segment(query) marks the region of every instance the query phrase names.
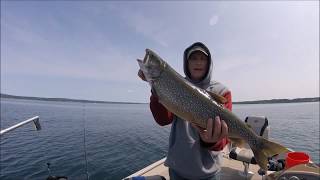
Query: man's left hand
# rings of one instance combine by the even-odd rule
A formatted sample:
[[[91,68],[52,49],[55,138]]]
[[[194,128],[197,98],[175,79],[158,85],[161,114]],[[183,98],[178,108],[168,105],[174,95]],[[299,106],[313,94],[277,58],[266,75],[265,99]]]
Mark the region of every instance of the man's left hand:
[[[220,117],[218,116],[214,118],[216,119],[214,120],[210,118],[209,118],[207,122],[207,129],[200,128],[200,127],[194,124],[191,125],[197,129],[198,129],[200,136],[203,141],[207,143],[215,143],[228,136],[228,127],[224,120],[220,120]]]

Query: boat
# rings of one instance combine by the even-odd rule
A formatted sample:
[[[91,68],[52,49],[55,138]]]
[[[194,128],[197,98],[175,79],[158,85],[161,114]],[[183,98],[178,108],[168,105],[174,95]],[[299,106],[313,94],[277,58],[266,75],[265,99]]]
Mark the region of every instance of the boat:
[[[252,179],[252,180],[259,179],[297,180],[307,179],[308,180],[320,180],[319,170],[319,166],[318,166],[311,162],[308,164],[301,165],[292,167],[292,168],[282,171],[267,171],[266,174],[259,172],[260,168],[258,165],[249,164],[247,175],[245,172],[243,162],[230,158],[229,155],[223,152],[223,165],[221,168],[221,180]],[[162,179],[168,180],[170,179],[168,171],[168,167],[164,166],[165,157],[144,168],[124,178],[123,180],[133,180],[137,177],[143,177],[147,180],[164,180]]]
[[[265,179],[269,180],[273,179],[286,180],[320,180],[320,170],[318,165],[310,161],[308,163],[295,165],[289,168],[285,168],[285,161],[287,153],[278,155],[273,157],[270,157],[268,167],[268,171],[263,171],[256,163],[252,151],[249,146],[242,148],[234,147],[229,144],[222,150],[223,164],[221,168],[221,180],[251,179],[253,180],[258,179]],[[168,169],[164,164],[166,158],[165,157],[134,173],[122,179],[125,180],[170,180]],[[268,125],[268,120],[266,117],[252,116],[248,116],[244,121],[249,124],[257,134],[259,134],[265,138],[268,139],[270,127]],[[290,149],[291,152],[295,152],[294,151]]]

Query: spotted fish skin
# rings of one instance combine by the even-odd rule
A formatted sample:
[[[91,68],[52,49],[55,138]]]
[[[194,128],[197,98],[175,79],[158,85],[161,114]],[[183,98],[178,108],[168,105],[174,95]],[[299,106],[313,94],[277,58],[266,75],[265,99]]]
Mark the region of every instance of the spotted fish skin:
[[[146,54],[143,60],[138,60],[139,65],[151,87],[159,98],[159,102],[167,108],[171,112],[183,119],[193,123],[205,129],[209,118],[213,118],[218,116],[225,121],[228,127],[228,137],[233,140],[240,142],[244,142],[248,143],[253,151],[257,162],[261,168],[267,170],[267,158],[276,154],[288,151],[286,148],[279,144],[267,140],[257,135],[242,121],[233,113],[218,103],[204,90],[197,87],[188,81],[178,73],[165,61],[152,51],[146,48]]]

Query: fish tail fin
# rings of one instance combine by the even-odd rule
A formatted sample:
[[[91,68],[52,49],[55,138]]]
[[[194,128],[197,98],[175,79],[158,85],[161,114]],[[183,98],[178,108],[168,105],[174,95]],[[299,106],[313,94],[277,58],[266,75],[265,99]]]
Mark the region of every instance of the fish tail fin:
[[[268,140],[263,138],[264,137],[257,137],[259,138],[258,140],[259,148],[255,147],[251,147],[251,148],[253,152],[257,163],[262,169],[267,170],[268,158],[278,154],[284,153],[289,151],[287,148],[279,144]]]

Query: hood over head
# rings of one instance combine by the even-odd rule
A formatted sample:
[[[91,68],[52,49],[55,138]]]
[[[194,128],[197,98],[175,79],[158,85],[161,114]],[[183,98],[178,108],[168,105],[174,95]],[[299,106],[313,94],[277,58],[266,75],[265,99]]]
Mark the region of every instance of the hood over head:
[[[186,79],[191,82],[195,85],[202,88],[209,85],[210,84],[213,66],[212,60],[211,58],[211,54],[209,50],[204,44],[200,42],[197,42],[185,49],[183,58],[184,68],[184,72],[186,76]],[[200,51],[204,53],[204,54],[208,56],[208,68],[206,73],[203,78],[199,81],[195,81],[191,79],[189,70],[187,69],[188,62],[187,62],[190,55],[196,51]]]

